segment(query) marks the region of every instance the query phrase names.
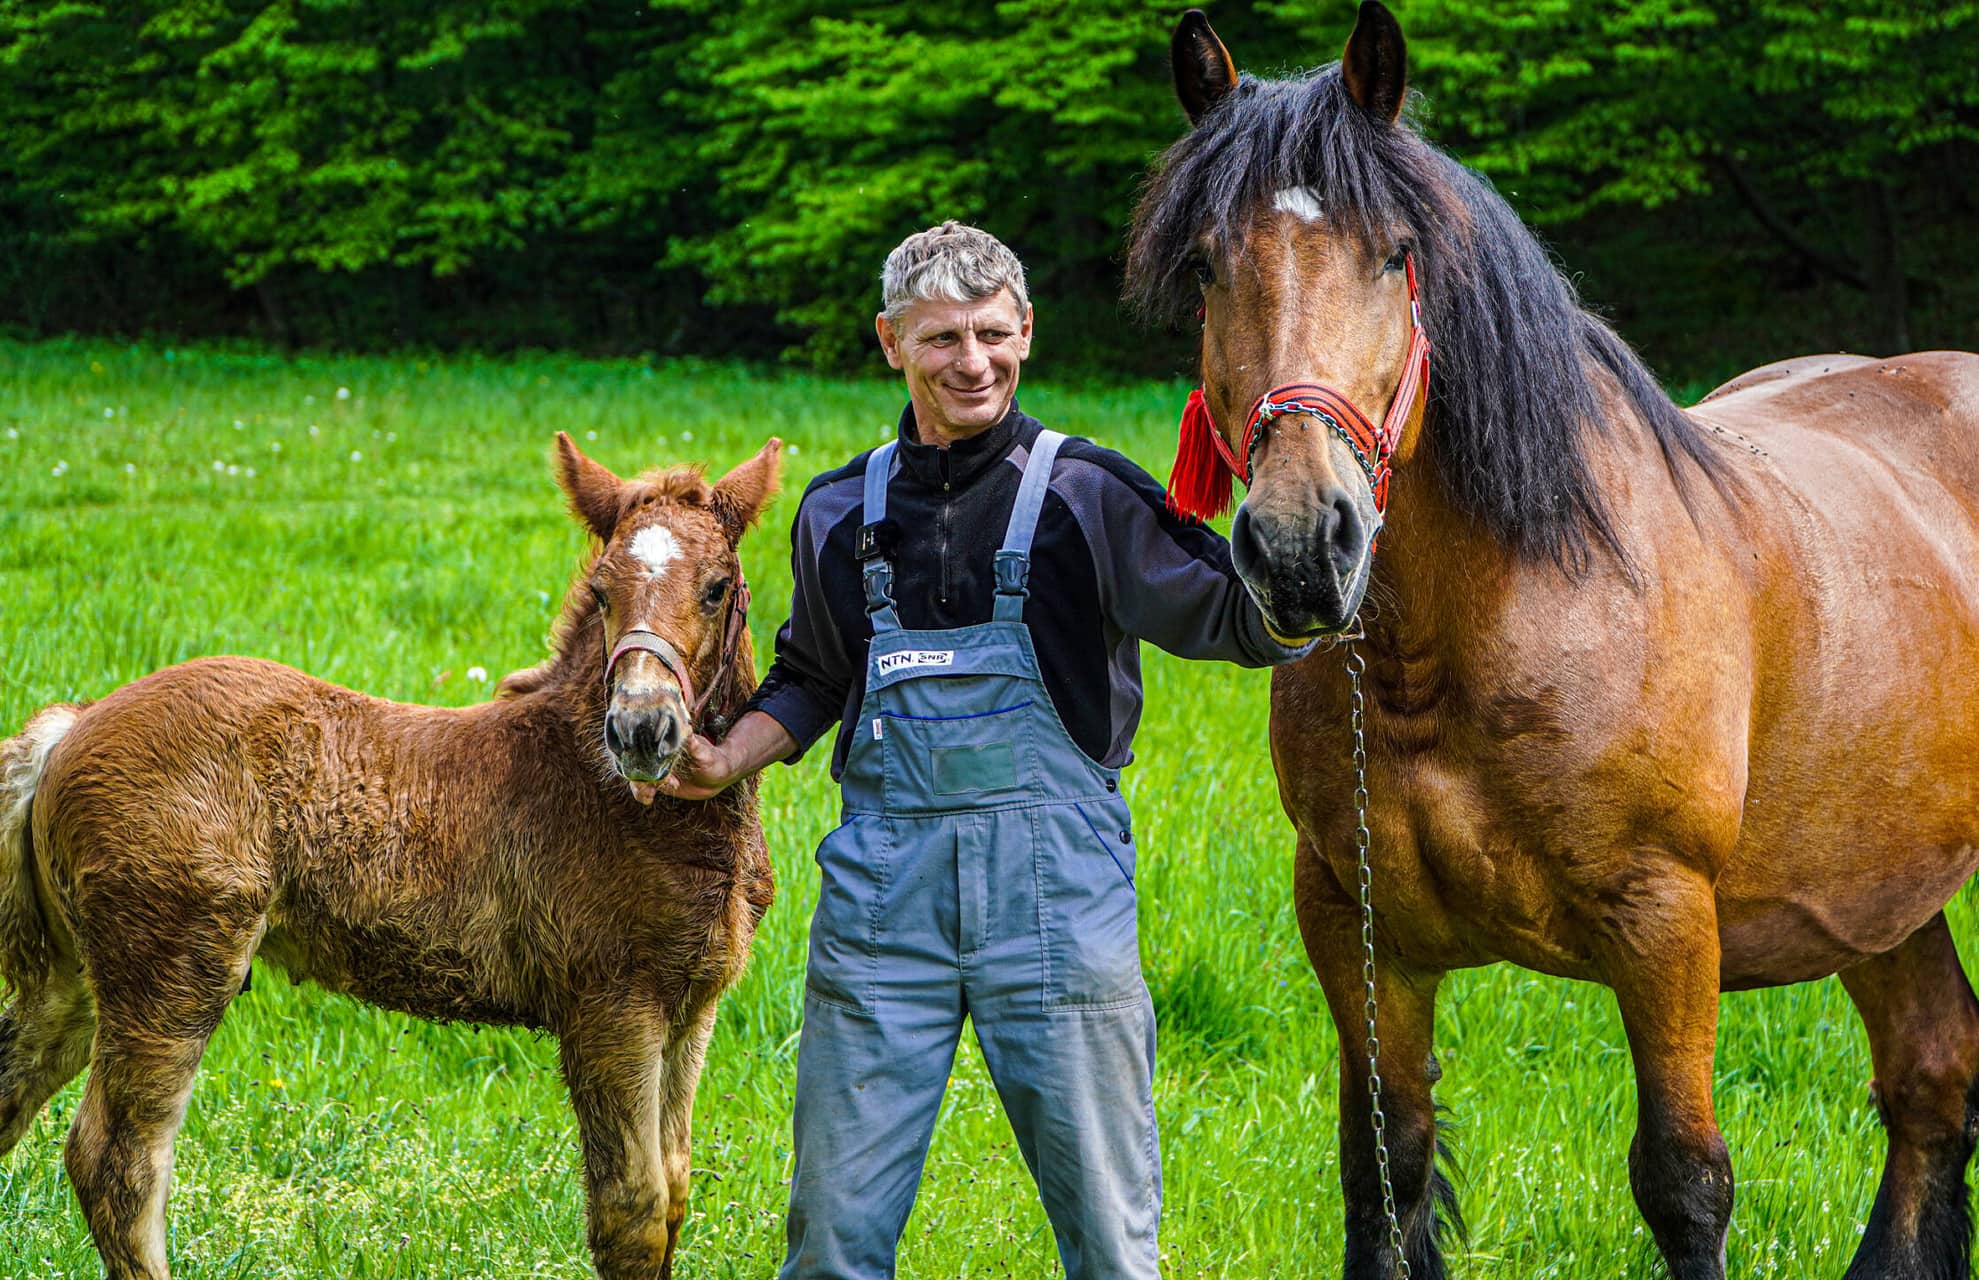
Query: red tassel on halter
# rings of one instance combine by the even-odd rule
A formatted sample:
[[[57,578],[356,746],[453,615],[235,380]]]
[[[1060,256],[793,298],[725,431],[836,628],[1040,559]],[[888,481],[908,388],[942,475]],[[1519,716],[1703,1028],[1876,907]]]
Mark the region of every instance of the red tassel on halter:
[[[1233,473],[1217,448],[1216,427],[1204,399],[1202,390],[1199,386],[1191,392],[1181,417],[1178,450],[1168,485],[1167,506],[1173,514],[1206,521],[1226,511],[1231,504]]]

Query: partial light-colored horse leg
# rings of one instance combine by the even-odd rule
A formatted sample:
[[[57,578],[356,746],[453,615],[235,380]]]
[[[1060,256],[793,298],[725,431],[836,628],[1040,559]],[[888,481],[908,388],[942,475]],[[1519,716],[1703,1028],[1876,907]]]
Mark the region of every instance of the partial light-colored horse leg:
[[[0,1157],[14,1147],[52,1096],[78,1074],[87,1063],[96,1023],[93,1003],[79,972],[57,969],[34,988],[18,993],[0,1018]]]
[[[1712,1089],[1720,979],[1720,952],[1715,902],[1709,882],[1673,858],[1666,874],[1650,879],[1638,853],[1633,864],[1645,873],[1613,898],[1597,960],[1616,995],[1637,1075],[1638,1128],[1628,1156],[1631,1184],[1639,1208],[1675,1280],[1722,1280],[1734,1189],[1731,1162],[1715,1117]]]
[[[561,1061],[582,1140],[589,1223],[589,1245],[601,1280],[659,1280],[668,1273],[670,1199],[661,1126],[661,1088],[667,1042],[665,1019],[650,1011],[593,1007],[560,1036]]]
[[[1965,1280],[1970,1275],[1971,1217],[1966,1177],[1979,1121],[1974,1092],[1979,1091],[1979,1009],[1942,912],[1893,950],[1847,969],[1839,976],[1866,1024],[1876,1078],[1876,1102],[1889,1139],[1881,1184],[1861,1242],[1845,1280]]]
[[[195,952],[166,956],[123,953],[116,962],[95,966],[98,1024],[89,1078],[66,1148],[66,1166],[109,1280],[167,1280],[166,1214],[173,1164],[173,1148],[206,1044],[239,987],[252,953],[252,931],[231,939],[214,935],[211,922],[194,919],[175,925],[189,933],[208,927]]]
[[[686,1024],[678,1028],[664,1051],[664,1074],[660,1083],[660,1129],[669,1197],[666,1217],[667,1246],[662,1275],[670,1274],[687,1205],[691,1167],[691,1129],[694,1098],[716,1016],[717,1002],[711,996]]]

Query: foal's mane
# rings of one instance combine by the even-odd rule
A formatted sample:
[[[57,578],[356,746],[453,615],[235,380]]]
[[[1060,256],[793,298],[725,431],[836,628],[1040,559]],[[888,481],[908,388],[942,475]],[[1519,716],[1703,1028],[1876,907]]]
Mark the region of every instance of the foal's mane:
[[[496,695],[501,698],[520,696],[554,684],[599,651],[593,628],[599,616],[598,604],[586,584],[592,567],[604,550],[604,544],[594,539],[572,576],[559,617],[552,623],[548,643],[553,656],[539,665],[509,673],[497,684]],[[699,465],[685,465],[651,470],[622,484],[617,520],[619,524],[644,507],[661,503],[712,510],[713,490]]]
[[[1318,195],[1331,231],[1373,242],[1408,227],[1421,288],[1425,325],[1434,348],[1427,423],[1450,501],[1516,554],[1584,569],[1594,540],[1629,558],[1587,461],[1588,432],[1609,430],[1603,400],[1611,389],[1649,430],[1681,488],[1687,463],[1716,478],[1706,436],[1670,401],[1637,355],[1605,322],[1588,311],[1544,247],[1489,182],[1423,139],[1412,127],[1380,123],[1350,98],[1337,63],[1290,79],[1266,81],[1247,76],[1159,158],[1140,199],[1128,242],[1126,299],[1149,318],[1179,324],[1194,315],[1201,298],[1191,265],[1204,243],[1236,246],[1280,188],[1308,187]]]

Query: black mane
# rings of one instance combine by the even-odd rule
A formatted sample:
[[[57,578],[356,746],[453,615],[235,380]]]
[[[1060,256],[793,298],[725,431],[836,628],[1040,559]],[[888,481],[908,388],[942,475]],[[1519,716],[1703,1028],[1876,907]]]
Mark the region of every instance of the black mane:
[[[1588,564],[1591,537],[1628,559],[1586,461],[1587,432],[1607,430],[1601,396],[1610,383],[1650,431],[1680,485],[1685,461],[1714,477],[1706,437],[1670,401],[1638,356],[1606,323],[1586,310],[1539,240],[1488,182],[1421,138],[1412,127],[1379,123],[1349,98],[1336,63],[1289,80],[1261,81],[1248,76],[1159,158],[1137,208],[1128,247],[1126,299],[1149,318],[1181,324],[1201,302],[1192,264],[1204,241],[1235,244],[1280,188],[1307,186],[1317,193],[1333,231],[1377,241],[1399,225],[1410,229],[1432,355],[1431,399],[1426,422],[1450,500],[1516,553],[1578,570]]]

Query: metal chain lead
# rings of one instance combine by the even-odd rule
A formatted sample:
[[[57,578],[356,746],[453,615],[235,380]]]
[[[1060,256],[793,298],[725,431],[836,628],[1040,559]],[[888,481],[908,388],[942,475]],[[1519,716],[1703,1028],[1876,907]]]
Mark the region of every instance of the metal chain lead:
[[[1360,907],[1365,991],[1366,1052],[1374,1150],[1390,1244],[1401,1280],[1412,1280],[1412,1272],[1405,1251],[1390,1171],[1389,1153],[1386,1145],[1377,1028],[1377,999],[1370,857],[1371,836],[1367,819],[1369,796],[1367,788],[1362,679],[1366,663],[1361,651],[1349,642],[1345,659],[1350,681],[1355,787],[1357,874]]]

